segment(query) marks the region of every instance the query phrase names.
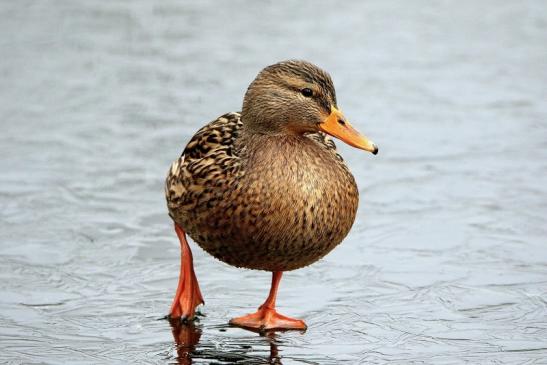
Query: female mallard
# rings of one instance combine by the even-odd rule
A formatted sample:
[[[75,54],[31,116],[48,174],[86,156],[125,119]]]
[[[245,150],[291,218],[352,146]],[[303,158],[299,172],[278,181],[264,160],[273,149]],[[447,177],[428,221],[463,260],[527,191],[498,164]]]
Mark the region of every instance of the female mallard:
[[[201,247],[219,260],[234,266],[273,272],[272,284],[268,298],[256,313],[232,319],[229,323],[242,327],[262,329],[306,329],[304,321],[286,317],[274,311],[278,285],[283,271],[298,269],[319,260],[339,244],[348,233],[354,221],[358,204],[358,191],[354,178],[337,152],[334,143],[324,132],[353,146],[377,154],[377,146],[354,129],[337,108],[334,86],[329,75],[311,63],[300,61],[285,61],[267,67],[260,72],[246,92],[241,113],[228,113],[211,122],[198,131],[185,148],[181,157],[173,163],[166,180],[166,198],[170,215],[175,223],[175,229],[181,244],[181,269],[178,287],[169,316],[173,318],[192,319],[198,305],[204,303],[194,271],[191,252],[185,237],[186,232]]]

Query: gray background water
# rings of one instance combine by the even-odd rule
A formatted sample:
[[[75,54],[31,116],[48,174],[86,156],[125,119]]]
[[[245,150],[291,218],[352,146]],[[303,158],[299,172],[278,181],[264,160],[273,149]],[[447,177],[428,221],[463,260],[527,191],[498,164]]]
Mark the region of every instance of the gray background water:
[[[0,360],[10,363],[243,363],[324,364],[347,363],[468,363],[547,364],[547,1],[456,1],[236,2],[4,1],[0,4],[0,317]],[[340,106],[353,124],[380,144],[380,155],[375,156],[338,144],[357,179],[362,196],[358,217],[350,236],[333,253],[315,265],[286,275],[281,283],[279,306],[284,313],[304,318],[310,327],[306,333],[278,333],[265,336],[225,326],[229,317],[253,311],[266,297],[270,278],[268,273],[235,269],[215,260],[193,245],[197,272],[207,304],[201,321],[195,328],[173,327],[158,318],[167,313],[178,280],[179,246],[166,213],[162,184],[168,166],[199,126],[225,112],[239,109],[246,86],[263,66],[288,58],[305,58],[327,69],[334,78]]]

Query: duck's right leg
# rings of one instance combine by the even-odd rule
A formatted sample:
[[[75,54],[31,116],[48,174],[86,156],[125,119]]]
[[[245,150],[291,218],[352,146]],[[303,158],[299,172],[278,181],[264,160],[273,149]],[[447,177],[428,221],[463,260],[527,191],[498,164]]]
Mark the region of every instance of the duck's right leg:
[[[183,229],[175,223],[175,230],[179,239],[181,247],[181,264],[179,280],[177,291],[172,304],[168,318],[179,318],[182,320],[193,320],[195,313],[195,308],[199,305],[204,303],[193,267],[193,258],[190,248],[186,239],[186,235]]]
[[[229,324],[240,327],[261,330],[271,330],[275,329],[282,330],[306,330],[307,326],[304,321],[288,317],[281,314],[276,311],[276,300],[278,287],[282,276],[282,272],[272,272],[272,282],[269,295],[265,302],[260,306],[257,312],[243,316],[231,319]]]

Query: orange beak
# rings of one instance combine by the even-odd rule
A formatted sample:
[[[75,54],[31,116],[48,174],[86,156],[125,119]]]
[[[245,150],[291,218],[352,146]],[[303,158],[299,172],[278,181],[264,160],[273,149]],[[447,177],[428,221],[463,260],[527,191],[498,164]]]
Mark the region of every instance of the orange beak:
[[[343,141],[344,142],[354,147],[368,151],[376,155],[378,152],[378,147],[366,137],[353,128],[342,113],[333,106],[331,106],[331,113],[323,122],[319,124],[320,129],[324,132]]]

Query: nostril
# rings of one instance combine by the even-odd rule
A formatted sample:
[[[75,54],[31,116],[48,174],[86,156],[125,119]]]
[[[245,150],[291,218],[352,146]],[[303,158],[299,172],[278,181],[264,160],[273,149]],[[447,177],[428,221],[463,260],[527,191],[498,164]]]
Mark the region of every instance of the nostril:
[[[338,123],[341,125],[345,125],[347,123],[342,119],[338,119]]]

